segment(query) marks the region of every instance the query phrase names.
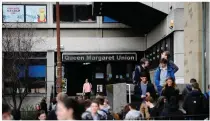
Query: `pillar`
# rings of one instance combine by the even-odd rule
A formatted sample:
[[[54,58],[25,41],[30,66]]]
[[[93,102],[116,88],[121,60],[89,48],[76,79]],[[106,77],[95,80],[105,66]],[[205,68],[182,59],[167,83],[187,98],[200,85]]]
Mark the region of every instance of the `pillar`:
[[[187,2],[189,3],[185,3],[184,8],[184,77],[185,83],[189,83],[191,78],[196,78],[201,88],[202,82],[202,72],[203,74],[202,66],[202,33],[202,3],[200,2]]]
[[[184,30],[180,31],[175,31],[174,34],[174,63],[178,66],[179,70],[175,73],[176,79],[176,80],[181,79],[183,80],[184,78]],[[183,83],[181,82],[176,82],[179,83]]]
[[[55,70],[53,69],[55,69],[54,56],[54,51],[53,50],[47,51],[47,102],[49,105],[50,97],[52,89],[51,87],[54,86],[54,82],[56,81],[54,81],[55,73],[54,75]]]
[[[210,75],[210,47],[209,49],[210,45],[210,3],[205,3],[207,4],[206,7],[206,72],[207,70],[206,77],[206,90],[207,88],[208,83],[209,85]]]

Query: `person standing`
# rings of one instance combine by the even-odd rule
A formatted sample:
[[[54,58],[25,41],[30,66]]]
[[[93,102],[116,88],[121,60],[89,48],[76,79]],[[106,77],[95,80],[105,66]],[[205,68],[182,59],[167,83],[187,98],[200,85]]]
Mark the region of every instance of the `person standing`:
[[[47,115],[47,108],[46,97],[45,97],[41,100],[40,107],[41,105],[41,110],[44,110]]]
[[[138,102],[140,102],[145,101],[143,100],[147,97],[151,97],[150,96],[154,99],[156,98],[156,92],[153,84],[148,82],[147,78],[147,74],[144,72],[142,72],[141,75],[141,80],[134,88],[134,96]]]
[[[186,112],[187,115],[201,115],[206,113],[207,103],[207,102],[204,96],[200,90],[199,85],[198,83],[193,83],[192,86],[192,90],[185,98],[183,104],[183,108]],[[194,121],[195,120],[202,120],[204,119],[203,116],[198,116],[200,117],[192,117]]]
[[[161,93],[162,89],[165,84],[165,80],[169,77],[171,77],[174,81],[175,79],[174,71],[173,69],[170,65],[166,59],[162,58],[160,61],[160,65],[159,66],[156,70],[154,75],[154,79],[157,90],[159,95],[161,95]]]
[[[86,79],[84,84],[83,87],[83,93],[85,94],[85,98],[86,96],[89,100],[90,98],[92,87],[91,83],[87,80],[89,79]]]
[[[142,72],[145,72],[146,73],[148,82],[151,83],[150,75],[148,67],[149,67],[149,60],[145,58],[142,58],[140,61],[140,65],[136,65],[135,67],[135,71],[132,73],[134,73],[133,76],[133,80],[134,82],[132,83],[137,84],[139,81],[140,83],[140,76]]]
[[[184,97],[192,91],[192,83],[198,82],[197,81],[197,80],[193,78],[190,80],[190,84],[186,84],[186,86],[182,92],[182,96]]]
[[[179,98],[179,91],[176,87],[176,85],[173,79],[174,78],[169,77],[166,79],[166,83],[164,87],[163,88],[162,93],[161,91],[161,96],[165,96],[168,102],[170,102],[170,99],[172,96],[176,98],[178,104]]]
[[[167,60],[169,65],[173,68],[174,73],[175,73],[179,70],[178,66],[175,65],[177,64],[173,64],[175,63],[171,60],[169,60],[170,56],[170,52],[169,51],[165,51],[161,53],[161,60],[163,58]]]

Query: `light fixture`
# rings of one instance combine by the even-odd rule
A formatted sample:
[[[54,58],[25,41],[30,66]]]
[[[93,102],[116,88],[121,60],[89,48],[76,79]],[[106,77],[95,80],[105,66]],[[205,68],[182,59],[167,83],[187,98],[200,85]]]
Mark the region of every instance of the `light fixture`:
[[[83,65],[89,65],[91,63],[83,63]]]
[[[173,29],[174,25],[174,21],[172,20],[171,19],[169,28],[172,29]]]

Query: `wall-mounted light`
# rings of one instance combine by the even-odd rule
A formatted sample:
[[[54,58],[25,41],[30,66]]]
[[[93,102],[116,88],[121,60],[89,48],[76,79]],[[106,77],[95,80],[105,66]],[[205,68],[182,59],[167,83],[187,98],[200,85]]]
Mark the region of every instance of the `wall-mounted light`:
[[[172,20],[171,19],[169,28],[172,29],[173,29],[174,25],[174,21]]]

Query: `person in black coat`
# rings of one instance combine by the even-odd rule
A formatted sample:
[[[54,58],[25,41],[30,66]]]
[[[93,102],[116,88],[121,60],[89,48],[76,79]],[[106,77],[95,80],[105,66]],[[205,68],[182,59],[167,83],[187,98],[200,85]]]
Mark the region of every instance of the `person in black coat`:
[[[47,113],[47,107],[46,98],[44,97],[41,102],[40,104],[41,108],[41,110],[45,111],[46,115]]]
[[[179,109],[179,105],[177,104],[177,100],[175,96],[171,96],[169,102],[168,101],[165,107],[165,109],[164,107],[162,114],[160,115],[166,117],[163,119],[169,120],[167,119],[174,120],[182,120],[186,119],[184,117],[184,113],[180,110]]]
[[[209,107],[207,107],[207,101],[204,96],[200,90],[199,86],[200,85],[196,82],[192,84],[192,90],[185,98],[183,104],[183,108],[186,112],[187,115],[201,115],[201,116],[192,117],[193,120],[202,120],[206,117],[202,115],[207,113],[207,109],[208,111]]]
[[[156,92],[153,84],[152,83],[148,83],[147,76],[148,75],[144,72],[142,72],[141,75],[141,81],[139,81],[139,84],[138,82],[134,89],[134,96],[136,100],[140,102],[144,101],[147,96],[151,96],[154,100],[156,97]]]
[[[136,65],[135,67],[135,71],[134,74],[135,72],[134,79],[134,83],[137,84],[138,84],[138,82],[142,79],[140,77],[141,73],[145,73],[147,78],[148,82],[151,83],[150,75],[148,67],[149,65],[149,60],[145,58],[142,58],[140,61],[140,65]]]
[[[168,102],[169,100],[170,102],[170,98],[173,96],[175,96],[178,104],[179,98],[179,91],[180,90],[176,89],[176,85],[173,79],[174,78],[169,77],[166,79],[166,83],[164,87],[163,88],[162,93],[161,91],[161,96],[165,96]]]
[[[157,101],[155,105],[150,111],[150,117],[153,119],[160,119],[158,118],[162,113],[166,102],[166,98],[164,96],[160,96]]]

